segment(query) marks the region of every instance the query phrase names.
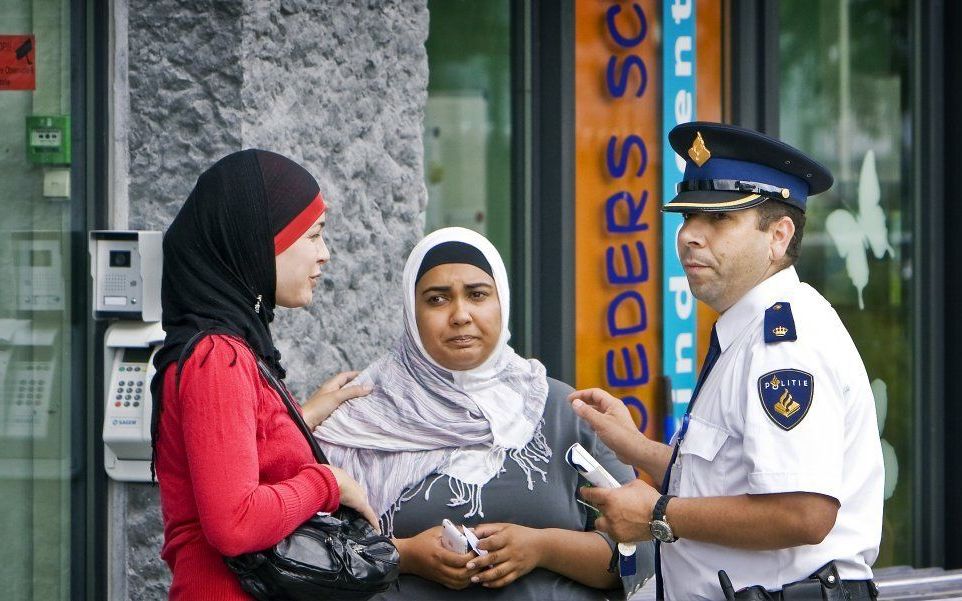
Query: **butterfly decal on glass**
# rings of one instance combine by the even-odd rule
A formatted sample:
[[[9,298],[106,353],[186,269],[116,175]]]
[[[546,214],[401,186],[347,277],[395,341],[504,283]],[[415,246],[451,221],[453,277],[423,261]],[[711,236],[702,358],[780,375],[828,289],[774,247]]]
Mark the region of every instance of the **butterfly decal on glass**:
[[[899,470],[898,456],[892,444],[883,437],[881,441],[885,479],[884,480],[884,499],[889,499],[893,494],[898,482]],[[871,388],[875,401],[878,430],[881,438],[885,427],[888,406],[887,385],[885,381],[877,378],[871,382]]]
[[[894,256],[894,251],[889,242],[885,214],[880,204],[881,190],[877,171],[874,150],[869,150],[863,160],[860,172],[858,186],[858,210],[855,214],[845,209],[838,209],[830,213],[826,220],[825,227],[839,254],[845,261],[847,273],[858,293],[859,308],[864,309],[863,291],[869,281],[869,268],[867,254],[870,250],[876,259],[880,259],[886,255]]]

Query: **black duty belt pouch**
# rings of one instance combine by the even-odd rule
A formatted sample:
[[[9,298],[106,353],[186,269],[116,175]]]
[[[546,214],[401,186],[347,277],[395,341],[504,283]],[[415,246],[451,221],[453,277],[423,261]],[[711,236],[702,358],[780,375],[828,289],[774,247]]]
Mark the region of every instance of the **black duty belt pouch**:
[[[719,572],[719,580],[727,601],[849,601],[855,599],[875,599],[878,594],[877,589],[872,581],[844,581],[840,579],[834,561],[826,564],[806,579],[785,585],[780,591],[767,591],[763,586],[753,585],[733,592],[730,580],[724,570]]]
[[[385,590],[397,580],[399,572],[399,553],[390,538],[380,534],[355,510],[343,507],[333,514],[317,514],[302,524],[290,535],[269,549],[225,558],[225,562],[238,578],[242,589],[260,601],[318,601],[327,599],[366,600]],[[328,463],[317,442],[313,438],[288,391],[260,361],[259,370],[280,395],[289,413],[307,439],[317,462]]]

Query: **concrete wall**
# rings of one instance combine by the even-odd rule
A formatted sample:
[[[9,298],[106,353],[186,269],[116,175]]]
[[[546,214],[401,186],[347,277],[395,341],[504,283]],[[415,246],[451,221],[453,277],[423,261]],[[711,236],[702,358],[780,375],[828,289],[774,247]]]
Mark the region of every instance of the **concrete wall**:
[[[391,345],[400,331],[400,279],[405,256],[421,236],[426,193],[423,182],[421,131],[428,76],[424,44],[428,31],[427,0],[253,0],[198,3],[184,0],[117,0],[117,56],[129,55],[128,65],[115,65],[115,127],[128,147],[114,150],[114,189],[130,198],[115,198],[111,215],[128,215],[130,228],[165,229],[202,171],[225,153],[252,146],[274,150],[301,161],[317,177],[329,206],[326,236],[333,255],[309,309],[279,310],[273,329],[294,391],[302,397],[335,372],[364,366]],[[115,599],[165,599],[169,573],[158,557],[162,534],[157,487],[147,485],[116,485],[111,487],[111,597]]]

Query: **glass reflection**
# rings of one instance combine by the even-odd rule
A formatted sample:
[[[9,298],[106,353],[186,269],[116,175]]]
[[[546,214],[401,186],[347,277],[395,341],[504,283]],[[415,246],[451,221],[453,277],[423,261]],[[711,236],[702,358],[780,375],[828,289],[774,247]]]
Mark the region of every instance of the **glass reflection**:
[[[915,452],[912,439],[914,404],[911,398],[914,374],[911,340],[912,208],[918,200],[911,195],[911,107],[908,102],[911,77],[908,58],[909,14],[905,0],[826,0],[808,1],[788,0],[780,3],[779,65],[781,74],[779,95],[780,135],[788,142],[807,151],[831,169],[837,179],[834,187],[809,203],[802,255],[798,268],[801,278],[816,287],[835,307],[859,349],[873,387],[886,464],[885,505],[882,544],[877,566],[912,563],[913,474],[898,467],[911,465]]]

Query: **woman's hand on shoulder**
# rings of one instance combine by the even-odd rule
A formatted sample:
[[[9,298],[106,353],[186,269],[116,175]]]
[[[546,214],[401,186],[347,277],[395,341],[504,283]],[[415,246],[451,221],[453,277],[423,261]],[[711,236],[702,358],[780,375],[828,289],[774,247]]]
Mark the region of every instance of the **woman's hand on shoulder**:
[[[311,430],[318,426],[336,409],[345,401],[370,394],[373,389],[370,385],[346,385],[359,375],[358,371],[349,371],[339,373],[322,384],[301,407],[305,421]]]
[[[350,476],[347,472],[340,468],[330,465],[325,465],[330,470],[336,479],[340,493],[340,504],[356,510],[380,533],[380,528],[378,522],[378,518],[368,501],[367,493],[361,485]]]
[[[543,530],[507,523],[480,524],[474,531],[480,540],[479,548],[487,550],[488,554],[474,559],[469,565],[484,568],[473,580],[489,588],[499,588],[508,585],[541,565],[545,548]]]
[[[395,540],[401,559],[400,569],[402,573],[413,574],[455,590],[461,590],[472,584],[472,577],[479,573],[480,567],[467,568],[467,564],[476,558],[475,553],[458,554],[445,549],[441,543],[441,526],[436,526],[409,538]]]

